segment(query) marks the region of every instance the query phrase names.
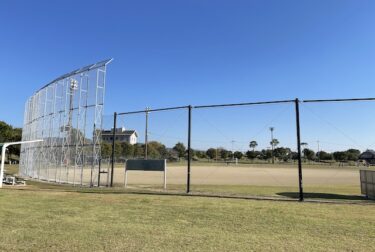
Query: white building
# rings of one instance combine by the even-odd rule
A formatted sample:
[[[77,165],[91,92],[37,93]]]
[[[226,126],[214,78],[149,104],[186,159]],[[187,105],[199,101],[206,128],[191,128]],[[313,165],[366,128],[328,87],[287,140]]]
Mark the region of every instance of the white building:
[[[116,128],[115,141],[122,142],[127,142],[133,145],[137,143],[138,137],[136,130],[127,130],[123,127],[121,128]],[[109,130],[103,130],[102,133],[102,139],[103,141],[112,143],[113,139],[113,129]]]

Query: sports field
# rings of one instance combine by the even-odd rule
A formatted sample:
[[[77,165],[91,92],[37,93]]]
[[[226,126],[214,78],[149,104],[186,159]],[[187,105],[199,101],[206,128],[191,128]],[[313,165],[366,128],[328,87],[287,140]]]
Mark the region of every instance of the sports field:
[[[287,165],[232,165],[228,166],[224,165],[202,165],[196,166],[192,165],[191,176],[192,184],[209,185],[248,185],[271,186],[298,186],[298,171],[297,166]],[[313,167],[303,167],[304,183],[314,185],[325,185],[329,184],[336,185],[359,185],[359,169],[355,167],[335,167],[313,166]],[[136,183],[155,184],[161,181],[163,174],[156,172],[130,171],[129,174],[129,183]],[[185,184],[187,167],[173,165],[168,165],[167,171],[168,181],[171,184]],[[117,166],[114,177],[116,183],[123,183],[124,179],[124,168]]]
[[[276,196],[297,198],[298,194],[298,169],[296,165],[268,164],[256,164],[236,165],[214,164],[193,163],[191,170],[191,192],[240,195]],[[342,167],[334,166],[312,165],[304,165],[303,170],[303,185],[308,197],[316,198],[341,199],[360,199],[360,188],[359,167],[353,166]],[[130,171],[128,174],[128,184],[130,189],[161,188],[163,181],[163,172]],[[168,165],[167,172],[167,186],[168,190],[184,191],[186,188],[186,178],[187,168],[183,165],[176,165],[172,163]],[[114,182],[116,186],[123,187],[124,183],[124,170],[123,165],[116,165],[114,176]]]
[[[7,251],[190,251],[342,251],[375,251],[375,205],[365,204],[332,204],[267,201],[162,195],[132,194],[117,190],[99,189],[81,189],[64,186],[50,186],[39,183],[32,183],[23,189],[13,189],[7,188],[0,191],[0,251]]]
[[[243,199],[174,195],[165,195],[152,193],[125,191],[121,188],[83,188],[29,181],[27,187],[5,187],[0,194],[0,251],[16,251],[20,250],[35,251],[164,251],[297,251],[305,250],[318,251],[375,251],[375,204],[371,201],[351,201],[350,205],[343,201],[332,203],[302,203],[290,201],[269,200],[265,201]],[[249,187],[262,193],[269,192],[269,187]],[[11,173],[17,172],[17,166],[7,166],[7,171]],[[227,189],[234,188],[240,192],[241,186],[226,185]],[[217,189],[215,185],[205,185]],[[177,170],[185,168],[176,166]]]

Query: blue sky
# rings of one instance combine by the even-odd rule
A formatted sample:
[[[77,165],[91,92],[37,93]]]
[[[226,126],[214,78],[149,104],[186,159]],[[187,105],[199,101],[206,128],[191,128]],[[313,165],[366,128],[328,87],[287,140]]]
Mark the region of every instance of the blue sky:
[[[122,111],[137,110],[149,106],[154,108],[174,105],[225,103],[281,99],[308,98],[338,98],[375,96],[375,2],[367,0],[281,1],[106,1],[13,1],[0,1],[0,86],[2,90],[0,102],[0,119],[17,126],[22,126],[24,103],[33,92],[56,77],[79,67],[110,57],[115,58],[108,69],[105,114]],[[306,112],[302,107],[302,132],[306,141],[313,143],[317,141],[327,142],[326,149],[346,148],[358,141],[362,149],[368,147],[375,139],[368,136],[375,127],[375,120],[368,116],[375,112],[373,104],[365,103],[361,105],[310,105]],[[271,120],[280,110],[271,108],[266,112],[259,110],[247,116],[243,110],[232,111],[222,110],[206,116],[208,123],[196,131],[196,143],[208,136],[208,132],[221,132],[206,141],[223,138],[221,145],[230,148],[232,139],[242,145],[233,148],[245,149],[249,139],[260,129],[264,129],[259,139],[268,138],[267,127],[276,123]],[[292,111],[287,110],[288,115],[281,118],[277,130],[285,146],[294,143],[294,133],[287,130],[294,126]],[[234,115],[244,115],[236,121],[227,119]],[[243,129],[236,129],[237,134],[231,133],[238,125],[243,125]],[[323,127],[333,128],[336,134],[331,133]],[[178,129],[169,131],[170,135],[178,134]],[[268,140],[258,140],[266,146]]]

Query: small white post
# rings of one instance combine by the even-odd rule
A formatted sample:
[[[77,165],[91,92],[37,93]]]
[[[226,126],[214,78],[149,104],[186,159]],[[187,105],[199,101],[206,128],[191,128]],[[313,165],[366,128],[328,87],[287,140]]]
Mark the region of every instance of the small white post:
[[[5,159],[5,151],[8,146],[12,145],[16,145],[30,143],[38,142],[42,142],[44,140],[31,140],[33,141],[28,141],[12,142],[4,143],[2,149],[2,156],[0,172],[0,188],[2,188],[3,184],[4,167]]]
[[[2,187],[3,181],[4,168],[5,156],[6,149],[8,145],[6,144],[5,143],[2,147],[2,155],[1,153],[2,157],[1,162],[0,177],[0,188]]]
[[[164,161],[164,190],[166,190],[167,184],[167,167],[166,158]]]

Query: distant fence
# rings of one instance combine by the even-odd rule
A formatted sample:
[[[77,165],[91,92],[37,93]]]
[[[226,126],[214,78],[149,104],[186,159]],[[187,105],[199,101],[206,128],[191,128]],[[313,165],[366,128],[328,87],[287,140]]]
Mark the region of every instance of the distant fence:
[[[144,158],[148,159],[147,142],[147,137],[148,117],[150,112],[177,110],[187,110],[187,116],[186,120],[187,130],[187,153],[186,176],[186,191],[188,194],[191,190],[190,186],[191,182],[191,164],[192,158],[191,137],[192,119],[193,111],[196,110],[226,107],[255,106],[275,104],[290,104],[294,107],[295,119],[294,117],[296,127],[295,131],[296,139],[297,158],[296,158],[298,167],[297,171],[298,185],[299,190],[298,197],[300,201],[304,201],[303,181],[302,158],[300,120],[300,103],[322,103],[345,102],[374,101],[375,98],[365,98],[343,99],[306,100],[301,100],[297,99],[291,100],[265,101],[258,102],[238,103],[205,105],[195,106],[190,105],[184,106],[153,109],[147,108],[144,110],[132,111],[128,112],[114,113],[113,129],[116,129],[117,123],[117,117],[121,115],[144,114],[145,118],[146,131],[145,136],[145,149]],[[111,179],[110,186],[113,186],[113,178],[115,163],[115,148],[116,130],[113,130],[111,157]]]

